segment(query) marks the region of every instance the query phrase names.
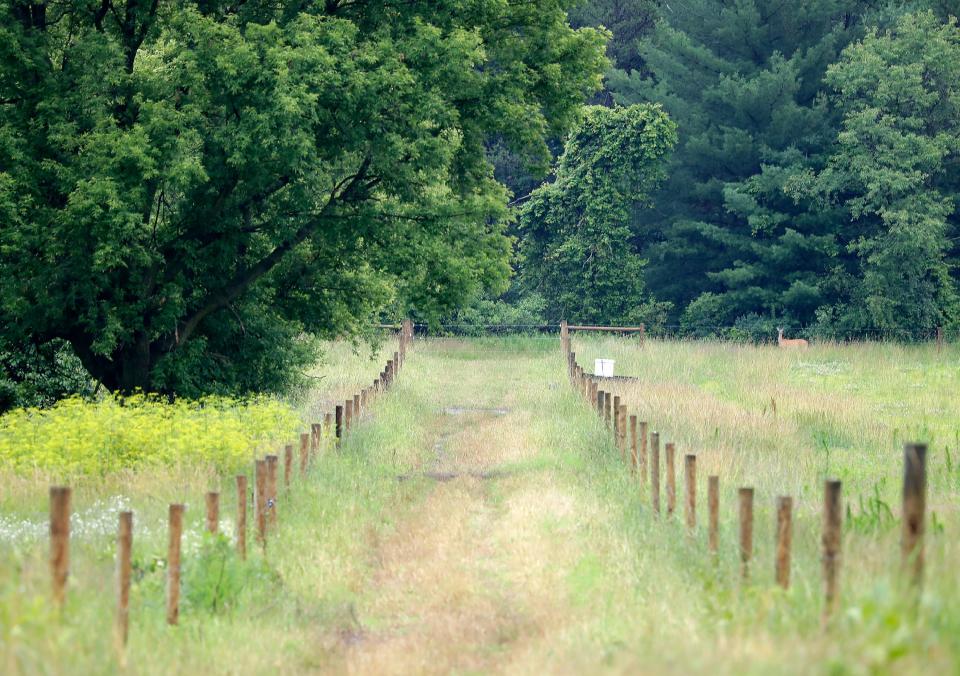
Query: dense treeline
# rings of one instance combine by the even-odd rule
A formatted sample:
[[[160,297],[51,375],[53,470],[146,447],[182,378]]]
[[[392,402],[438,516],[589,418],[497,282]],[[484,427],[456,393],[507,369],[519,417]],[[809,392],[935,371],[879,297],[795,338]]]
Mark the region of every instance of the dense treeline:
[[[774,335],[778,323],[823,335],[919,335],[958,322],[956,217],[960,63],[960,32],[950,16],[958,10],[949,3],[882,4],[868,1],[822,0],[800,3],[760,0],[733,3],[704,0],[665,3],[596,1],[577,15],[614,28],[605,98],[618,104],[657,103],[675,120],[680,137],[662,188],[621,220],[630,254],[645,261],[642,284],[598,290],[606,316],[567,310],[566,317],[579,321],[635,321],[639,311],[650,323],[667,322],[690,334],[707,335],[735,325],[752,335]],[[588,293],[592,273],[567,276],[570,286],[559,293],[523,270],[542,266],[541,259],[522,260],[517,295],[545,294],[544,305],[554,309],[562,293]],[[635,19],[627,28],[626,41],[617,39],[616,28],[628,5]],[[535,250],[542,231],[525,227],[525,250]],[[642,288],[625,310],[622,293]],[[521,210],[520,223],[529,223],[531,210]]]
[[[914,335],[960,324],[956,206],[960,184],[960,33],[955,2],[886,3],[875,0],[680,0],[404,0],[174,1],[166,0],[0,0],[0,406],[50,401],[65,392],[139,389],[186,395],[288,390],[317,356],[316,338],[361,334],[376,320],[411,316],[424,321],[539,323],[546,321],[645,322],[694,335],[725,333],[771,338],[778,324],[815,335]]]

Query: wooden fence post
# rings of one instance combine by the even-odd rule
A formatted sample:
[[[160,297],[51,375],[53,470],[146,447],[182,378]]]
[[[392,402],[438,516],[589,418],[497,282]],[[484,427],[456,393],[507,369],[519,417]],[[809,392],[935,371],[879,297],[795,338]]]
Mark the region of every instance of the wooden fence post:
[[[363,414],[363,412],[360,406],[360,395],[356,393],[353,397],[353,404],[354,418],[359,422]]]
[[[631,466],[633,474],[636,475],[638,468],[638,456],[637,433],[637,415],[629,415],[629,423]]]
[[[266,502],[268,527],[275,528],[278,521],[277,510],[277,473],[279,457],[275,455],[267,455],[265,458],[267,475],[266,479],[267,483],[267,504]]]
[[[568,323],[566,320],[562,320],[560,324],[561,350],[565,356],[569,351],[570,344],[569,341],[569,332]]]
[[[352,398],[345,399],[344,408],[344,431],[348,433],[351,431],[353,424],[353,402]]]
[[[236,539],[237,551],[242,561],[246,559],[247,506],[247,496],[248,492],[247,479],[246,475],[241,474],[236,476],[237,504]]]
[[[169,536],[167,561],[166,618],[168,624],[174,625],[178,624],[179,610],[180,582],[181,568],[181,542],[184,506],[183,504],[170,504],[169,509]]]
[[[293,444],[287,444],[284,448],[284,485],[285,489],[289,489],[293,465]]]
[[[607,428],[610,429],[612,422],[612,397],[610,392],[606,392],[604,398],[604,418]]]
[[[343,419],[344,413],[342,404],[335,407],[335,442],[338,448],[341,444],[343,433]]]
[[[711,474],[708,479],[708,550],[714,555],[718,554],[719,534],[719,477]]]
[[[825,624],[834,613],[838,599],[840,558],[841,554],[841,526],[842,522],[841,503],[841,481],[828,479],[825,483],[822,546],[822,556],[825,602],[823,613],[823,620]]]
[[[299,458],[300,462],[300,473],[301,477],[306,476],[309,461],[311,442],[311,434],[305,433],[301,433],[300,438]],[[317,424],[315,427],[319,427]]]
[[[597,389],[595,393],[596,408],[598,416],[602,418],[604,405],[603,403],[604,399],[604,391]]]
[[[672,516],[675,511],[676,496],[675,475],[675,444],[669,441],[665,446],[666,476],[667,506],[667,512],[668,516]]]
[[[265,460],[255,460],[255,479],[254,508],[256,521],[257,535],[257,540],[263,549],[266,550],[266,517],[267,509],[266,505],[267,499],[267,472]]]
[[[685,457],[685,475],[686,497],[686,523],[691,532],[695,531],[696,525],[696,455],[688,453]]]
[[[64,605],[69,568],[70,522],[71,488],[63,486],[54,486],[49,489],[50,505],[50,563],[52,582],[52,593],[54,604],[60,610]]]
[[[790,580],[791,549],[792,537],[792,498],[788,496],[779,496],[777,500],[776,569],[776,583],[785,590],[789,588]]]
[[[753,533],[753,505],[754,489],[749,487],[741,487],[739,491],[739,515],[740,537],[741,577],[743,581],[749,580],[749,566],[752,555]]]
[[[901,551],[903,569],[909,571],[911,584],[918,587],[922,584],[924,561],[925,509],[927,484],[926,475],[926,466],[927,444],[909,443],[904,445],[904,462]]]
[[[655,431],[650,433],[650,454],[651,474],[650,478],[651,482],[651,495],[652,507],[655,514],[659,516],[661,510],[660,505],[659,439],[659,433]]]
[[[219,492],[206,492],[205,498],[206,512],[206,530],[210,533],[217,534],[219,529]]]
[[[123,511],[119,513],[117,567],[117,602],[115,624],[115,637],[116,645],[120,655],[121,664],[125,663],[124,649],[127,643],[129,622],[129,597],[132,574],[131,555],[133,531],[133,513],[129,511]]]

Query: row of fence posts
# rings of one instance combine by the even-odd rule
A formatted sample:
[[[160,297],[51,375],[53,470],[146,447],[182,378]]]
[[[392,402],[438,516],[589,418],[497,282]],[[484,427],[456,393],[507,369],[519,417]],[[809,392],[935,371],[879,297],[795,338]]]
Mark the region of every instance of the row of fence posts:
[[[667,515],[673,515],[676,509],[676,447],[672,442],[664,445],[664,469],[661,473],[660,433],[649,430],[648,422],[638,420],[636,415],[630,415],[619,397],[599,388],[597,384],[605,379],[587,373],[576,361],[576,354],[571,348],[569,326],[565,322],[561,326],[561,346],[566,359],[569,379],[575,391],[584,398],[611,430],[622,460],[639,479],[641,489],[649,488],[652,514],[661,515],[661,474],[665,483]],[[901,555],[902,566],[912,588],[919,589],[923,578],[926,489],[926,444],[908,442],[904,447],[904,459]],[[838,602],[842,536],[841,481],[828,478],[824,485],[821,555],[824,601],[822,618],[825,624],[834,613]],[[776,502],[775,582],[784,589],[790,586],[793,504],[792,496],[778,496]],[[754,491],[753,487],[739,487],[738,495],[740,575],[744,581],[749,579],[753,553]],[[684,457],[685,523],[692,535],[697,525],[697,455],[687,453]],[[719,551],[719,475],[707,477],[707,505],[708,511],[707,548],[711,556],[716,557]]]
[[[413,339],[413,325],[409,319],[401,324],[398,349],[373,384],[335,407],[335,414],[326,413],[323,422],[313,423],[309,431],[299,435],[299,476],[306,477],[311,461],[325,445],[339,447],[352,428],[368,413],[375,399],[391,387],[405,361],[407,350]],[[65,486],[52,486],[50,490],[50,563],[52,579],[52,596],[55,605],[61,613],[65,601],[69,574],[71,489]],[[265,554],[269,533],[278,527],[278,490],[279,456],[270,454],[254,462],[254,488],[253,497],[256,540]],[[117,647],[123,660],[129,630],[129,603],[132,574],[133,511],[119,512],[117,555],[115,634]],[[185,505],[181,503],[169,504],[168,517],[168,543],[166,567],[166,622],[172,626],[178,623],[180,602],[181,546]],[[247,559],[247,531],[248,477],[243,473],[235,477],[237,494],[236,517],[236,548],[240,559]],[[220,494],[214,491],[205,494],[206,517],[204,526],[209,533],[217,534],[219,530]],[[284,446],[283,484],[288,490],[294,478],[294,443]]]

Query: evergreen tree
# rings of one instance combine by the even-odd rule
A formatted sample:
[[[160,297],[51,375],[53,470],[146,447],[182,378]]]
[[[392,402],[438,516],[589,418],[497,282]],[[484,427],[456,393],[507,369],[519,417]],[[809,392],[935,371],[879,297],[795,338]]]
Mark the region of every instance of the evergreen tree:
[[[673,3],[655,33],[640,51],[654,75],[615,72],[609,85],[620,102],[659,101],[679,125],[680,140],[667,180],[638,232],[643,253],[648,259],[647,280],[652,294],[687,310],[685,320],[702,324],[728,324],[749,313],[777,313],[802,323],[809,321],[819,305],[835,293],[829,272],[837,263],[836,214],[812,211],[783,189],[795,173],[823,166],[839,121],[821,95],[826,68],[859,33],[864,3],[851,0],[815,0],[799,3],[776,0],[745,0],[735,3],[708,0]]]
[[[936,326],[960,320],[957,287],[947,255],[958,227],[954,215],[960,193],[960,33],[955,18],[942,24],[932,12],[904,15],[889,32],[872,31],[863,41],[846,48],[840,61],[830,67],[825,80],[836,92],[837,109],[843,114],[842,130],[838,135],[836,149],[825,168],[813,177],[797,175],[794,185],[800,197],[819,196],[828,209],[843,208],[848,252],[855,256],[856,270],[846,278],[838,303],[820,309],[821,323],[845,332],[870,330],[909,337],[931,332]]]

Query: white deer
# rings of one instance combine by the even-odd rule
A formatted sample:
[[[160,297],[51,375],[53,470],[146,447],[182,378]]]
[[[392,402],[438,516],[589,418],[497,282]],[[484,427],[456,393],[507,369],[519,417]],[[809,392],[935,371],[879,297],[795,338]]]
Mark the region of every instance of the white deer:
[[[795,347],[800,348],[806,348],[810,345],[806,339],[784,339],[783,334],[784,329],[778,326],[778,346],[782,348],[791,348]]]

